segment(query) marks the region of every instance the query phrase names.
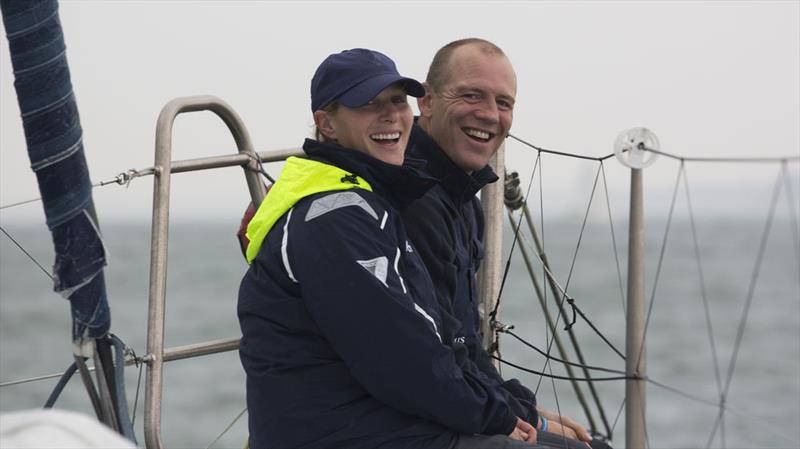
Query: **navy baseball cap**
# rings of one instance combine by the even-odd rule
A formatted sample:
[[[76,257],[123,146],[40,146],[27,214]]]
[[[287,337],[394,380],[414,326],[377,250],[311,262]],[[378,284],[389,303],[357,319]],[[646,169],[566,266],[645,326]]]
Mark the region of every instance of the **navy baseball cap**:
[[[312,112],[323,108],[335,100],[347,107],[354,108],[362,106],[371,100],[387,87],[393,83],[401,82],[407,94],[417,97],[425,96],[425,88],[416,80],[402,76],[398,73],[395,63],[387,56],[379,52],[361,48],[356,48],[329,55],[318,67],[312,79],[311,86],[311,104]]]

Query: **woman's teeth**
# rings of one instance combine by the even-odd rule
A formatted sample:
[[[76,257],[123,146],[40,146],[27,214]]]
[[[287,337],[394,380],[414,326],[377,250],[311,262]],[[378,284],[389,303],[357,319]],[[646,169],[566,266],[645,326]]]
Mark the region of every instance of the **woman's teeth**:
[[[400,132],[394,132],[392,133],[381,133],[370,135],[370,138],[374,140],[394,140],[399,139],[400,135]]]

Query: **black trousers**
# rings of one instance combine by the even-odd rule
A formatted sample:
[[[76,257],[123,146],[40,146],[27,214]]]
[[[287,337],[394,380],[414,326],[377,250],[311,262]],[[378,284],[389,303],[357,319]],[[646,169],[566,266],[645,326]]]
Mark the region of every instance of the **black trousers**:
[[[450,445],[449,449],[588,449],[586,444],[577,440],[566,438],[559,434],[548,432],[538,432],[536,446],[526,442],[514,440],[504,435],[495,435],[491,436],[483,435],[458,435]],[[593,440],[591,444],[591,449],[612,449],[609,445],[599,440]]]

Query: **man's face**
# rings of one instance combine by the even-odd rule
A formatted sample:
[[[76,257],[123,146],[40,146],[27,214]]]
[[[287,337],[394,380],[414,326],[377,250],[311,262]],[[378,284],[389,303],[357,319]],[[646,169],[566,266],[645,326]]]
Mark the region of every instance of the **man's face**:
[[[422,126],[453,162],[468,173],[483,168],[505,139],[512,125],[516,88],[516,76],[508,59],[502,55],[482,53],[476,45],[465,45],[455,50],[448,65],[446,80],[439,92],[429,91],[419,102]]]
[[[326,137],[337,142],[341,145],[367,154],[389,164],[399,165],[403,163],[405,151],[413,121],[413,112],[407,101],[407,92],[398,85],[392,85],[385,89],[366,105],[356,108],[349,108],[341,105],[333,112],[315,111],[315,121],[319,117],[318,125]]]

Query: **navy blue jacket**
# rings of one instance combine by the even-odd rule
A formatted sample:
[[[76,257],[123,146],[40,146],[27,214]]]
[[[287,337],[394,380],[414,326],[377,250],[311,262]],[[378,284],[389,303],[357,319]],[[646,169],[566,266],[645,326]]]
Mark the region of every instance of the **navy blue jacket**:
[[[407,235],[396,209],[428,189],[433,181],[409,167],[392,166],[355,151],[307,140],[304,149],[309,157],[343,169],[366,180],[373,191],[362,189],[323,192],[302,198],[273,225],[240,285],[238,311],[242,333],[240,356],[247,375],[247,397],[251,448],[445,448],[457,433],[509,434],[514,428],[517,418],[505,400],[492,394],[483,379],[458,367],[466,355],[441,342],[441,325],[432,282]],[[352,182],[354,178],[345,176],[340,182]]]
[[[468,360],[461,369],[478,371],[496,387],[496,394],[503,396],[519,416],[535,426],[538,420],[535,395],[515,379],[503,380],[482,344],[476,280],[476,274],[484,254],[482,240],[484,232],[484,214],[476,193],[487,184],[497,181],[498,177],[489,166],[469,174],[457,166],[419,125],[415,124],[412,130],[407,156],[427,162],[423,171],[439,180],[439,184],[427,191],[423,196],[406,207],[402,212],[408,235],[417,249],[434,283],[444,325],[442,331],[454,346],[464,344],[468,351]]]

